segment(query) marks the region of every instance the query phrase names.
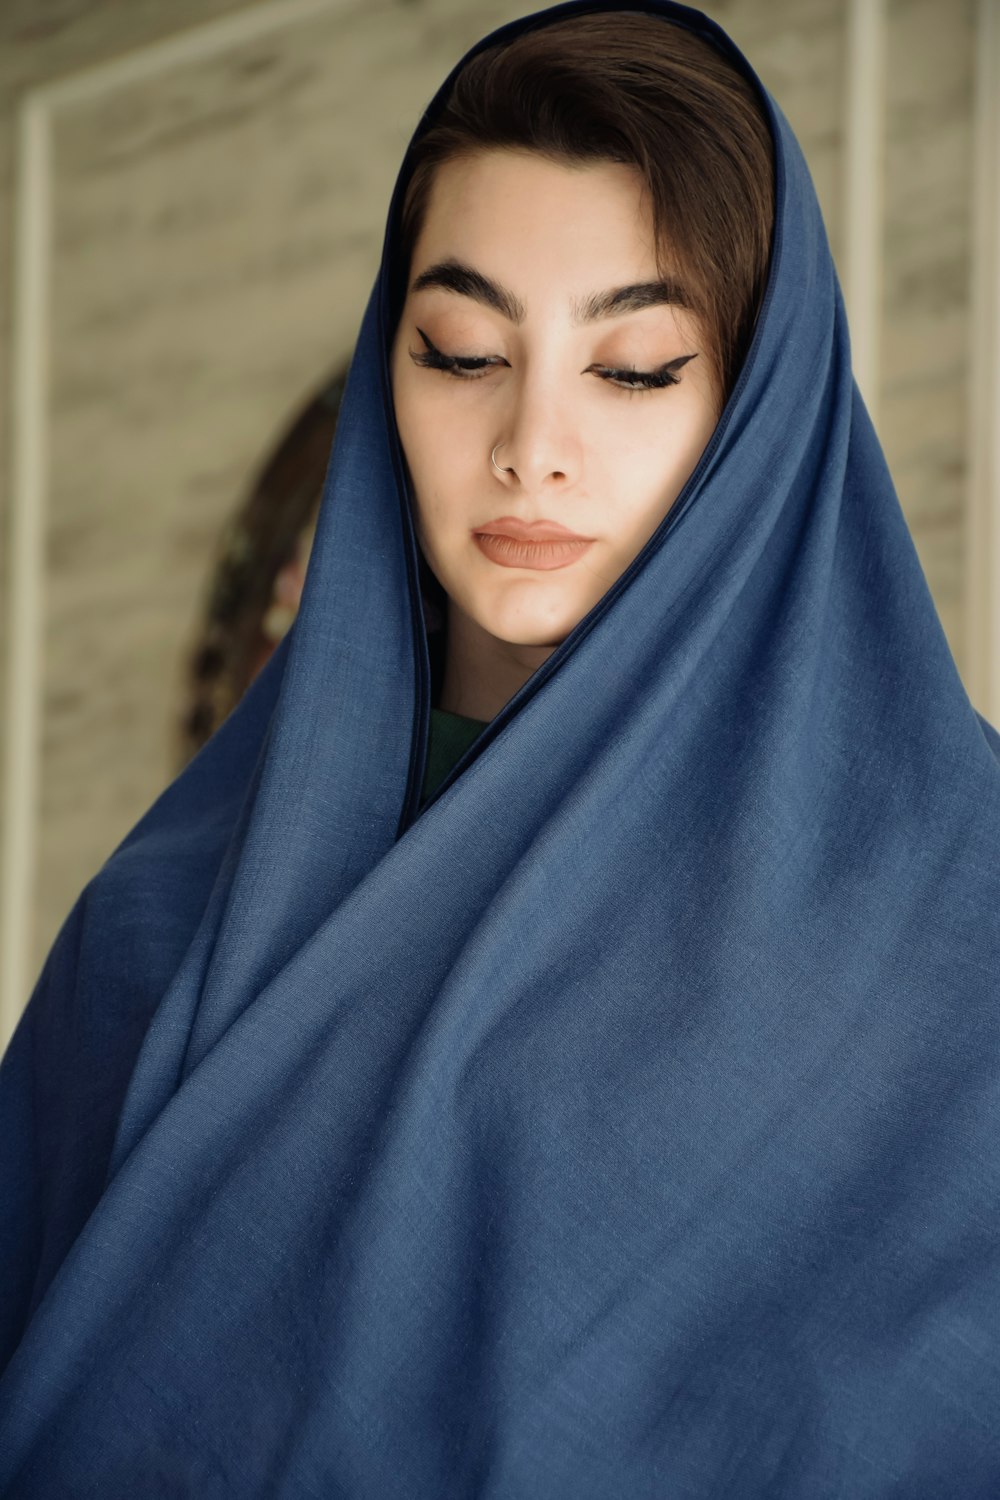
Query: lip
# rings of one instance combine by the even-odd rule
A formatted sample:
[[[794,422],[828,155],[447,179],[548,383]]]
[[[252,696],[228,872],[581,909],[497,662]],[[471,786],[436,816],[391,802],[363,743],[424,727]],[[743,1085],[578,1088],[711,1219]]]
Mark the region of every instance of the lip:
[[[528,522],[512,516],[501,516],[473,529],[475,535],[486,534],[496,536],[504,536],[531,543],[552,542],[589,542],[594,540],[574,532],[557,522],[545,519]]]
[[[474,531],[473,536],[474,543],[488,560],[502,567],[547,571],[564,568],[577,561],[593,544],[593,539],[575,538],[546,541],[527,540],[503,534],[494,534],[484,531]]]

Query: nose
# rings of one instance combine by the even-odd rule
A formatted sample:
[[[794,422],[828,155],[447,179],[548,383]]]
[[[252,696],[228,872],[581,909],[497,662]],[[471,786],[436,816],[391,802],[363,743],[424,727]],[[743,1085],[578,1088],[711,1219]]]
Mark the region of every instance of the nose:
[[[530,491],[568,488],[578,477],[581,453],[581,438],[565,395],[553,389],[553,379],[540,376],[534,380],[522,379],[507,411],[507,419],[499,423],[491,470],[496,481]]]

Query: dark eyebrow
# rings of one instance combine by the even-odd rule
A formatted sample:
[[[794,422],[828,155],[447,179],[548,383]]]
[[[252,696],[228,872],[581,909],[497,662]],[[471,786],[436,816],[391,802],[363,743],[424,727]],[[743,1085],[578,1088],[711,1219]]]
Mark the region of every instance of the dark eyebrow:
[[[469,297],[493,309],[515,324],[522,324],[526,315],[524,306],[513,293],[475,269],[453,258],[432,265],[415,278],[410,289],[412,293],[433,286]],[[572,304],[573,323],[582,324],[662,305],[673,305],[690,308],[691,300],[680,283],[672,279],[660,279],[656,281],[636,283],[593,294]]]
[[[662,305],[674,305],[686,308],[691,308],[691,300],[680,283],[672,279],[663,279],[650,282],[636,283],[592,295],[579,304],[574,304],[574,322],[586,323]]]
[[[425,288],[436,287],[469,297],[490,307],[515,324],[523,323],[525,316],[524,306],[512,293],[473,268],[453,259],[433,264],[419,275],[412,284],[411,293]]]

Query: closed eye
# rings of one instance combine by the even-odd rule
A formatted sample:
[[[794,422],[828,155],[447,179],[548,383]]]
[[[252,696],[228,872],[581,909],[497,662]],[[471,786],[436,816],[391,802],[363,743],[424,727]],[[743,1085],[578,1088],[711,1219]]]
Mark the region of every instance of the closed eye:
[[[663,388],[680,383],[675,372],[698,354],[689,354],[675,359],[651,371],[639,371],[633,368],[613,368],[593,363],[584,373],[594,373],[606,382],[631,392]],[[424,351],[408,351],[415,364],[441,371],[453,377],[466,380],[480,378],[493,366],[504,365],[507,361],[498,356],[467,357],[445,354],[433,345],[424,331],[417,329],[426,346]]]
[[[463,379],[476,378],[484,373],[490,366],[506,362],[497,357],[464,357],[447,355],[431,346],[425,351],[421,352],[408,351],[416,364],[438,370]]]
[[[632,367],[615,369],[597,365],[590,366],[591,370],[612,383],[632,390],[657,389],[680,383],[679,378],[674,372],[690,360],[698,356],[691,354],[676,359],[652,371],[645,372],[636,370]]]

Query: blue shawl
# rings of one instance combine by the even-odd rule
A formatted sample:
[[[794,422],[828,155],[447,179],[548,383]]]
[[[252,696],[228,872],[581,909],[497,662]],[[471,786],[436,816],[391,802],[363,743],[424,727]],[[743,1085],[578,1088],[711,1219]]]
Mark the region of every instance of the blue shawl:
[[[346,390],[301,610],[294,628],[237,709],[82,891],[51,951],[0,1071],[0,1493],[22,1500],[135,1496],[547,1500],[997,1499],[1000,1481],[1000,737],[971,707],[946,642],[872,426],[853,380],[843,304],[807,167],[779,108],[765,99],[776,148],[777,217],[767,295],[740,378],[695,473],[641,555],[488,726],[421,811],[429,710],[428,650],[411,513],[386,372],[391,261],[405,160]],[[694,10],[649,0],[642,7],[703,33],[755,78],[722,31]],[[600,5],[583,0],[512,23],[485,41]]]

